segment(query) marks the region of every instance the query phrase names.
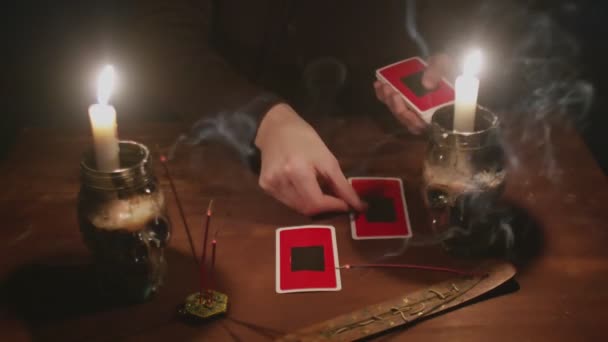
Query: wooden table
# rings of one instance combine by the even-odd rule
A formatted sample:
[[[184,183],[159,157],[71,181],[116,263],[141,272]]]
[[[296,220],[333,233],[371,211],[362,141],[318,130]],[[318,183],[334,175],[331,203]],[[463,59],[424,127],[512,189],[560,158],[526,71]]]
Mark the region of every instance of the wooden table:
[[[300,216],[263,194],[257,186],[257,178],[226,148],[212,144],[180,150],[170,166],[198,247],[202,240],[202,216],[210,197],[216,200],[213,228],[221,229],[218,240],[217,287],[230,295],[231,306],[228,317],[198,326],[186,325],[175,318],[175,307],[190,293],[196,290],[197,276],[184,231],[172,195],[169,206],[174,232],[168,253],[169,273],[166,285],[152,301],[140,305],[118,308],[89,305],[86,292],[92,285],[85,266],[89,261],[89,255],[81,239],[76,219],[76,198],[79,187],[79,160],[90,139],[86,128],[40,129],[23,129],[13,151],[0,165],[0,213],[3,223],[0,229],[0,275],[3,280],[0,340],[115,340],[120,339],[244,341],[267,340],[329,318],[442,281],[450,276],[420,271],[352,270],[342,272],[342,292],[277,295],[274,289],[274,232],[277,227],[312,223],[332,224],[336,227],[340,260],[346,264],[372,260],[399,248],[398,242],[355,242],[350,238],[347,215],[336,215],[313,219]],[[505,198],[524,210],[536,223],[538,232],[523,239],[533,247],[519,261],[518,290],[464,307],[380,338],[419,341],[474,341],[603,340],[607,337],[604,311],[608,304],[608,183],[577,134],[568,129],[555,129],[556,162],[560,169],[559,179],[549,180],[543,172],[538,148],[531,144],[516,144],[513,151],[521,163],[510,172]],[[325,137],[347,172],[358,169],[357,174],[401,177],[404,181],[413,226],[421,235],[428,228],[419,188],[423,153],[427,143],[421,138],[388,136],[376,123],[364,118],[333,122]],[[177,125],[147,124],[121,128],[121,136],[166,149],[181,130]],[[411,247],[392,261],[467,266],[481,261],[458,259],[445,254],[438,246]],[[163,188],[169,195],[168,183],[161,169],[156,165]]]

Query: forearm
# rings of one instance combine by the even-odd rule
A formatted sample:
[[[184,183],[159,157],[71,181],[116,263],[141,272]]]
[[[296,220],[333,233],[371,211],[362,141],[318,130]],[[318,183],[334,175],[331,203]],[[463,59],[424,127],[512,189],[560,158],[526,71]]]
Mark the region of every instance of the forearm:
[[[257,148],[262,149],[267,144],[272,144],[273,142],[271,136],[273,132],[291,122],[297,121],[303,124],[308,125],[288,104],[281,103],[271,107],[261,119],[257,133],[255,137],[254,143]]]

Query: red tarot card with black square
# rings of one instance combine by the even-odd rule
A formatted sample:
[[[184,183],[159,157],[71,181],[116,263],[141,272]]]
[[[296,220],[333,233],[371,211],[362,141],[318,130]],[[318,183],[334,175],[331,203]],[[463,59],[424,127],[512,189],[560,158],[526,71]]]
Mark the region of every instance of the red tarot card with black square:
[[[391,86],[395,91],[399,93],[411,109],[418,113],[426,122],[430,122],[432,116],[437,109],[452,104],[454,101],[455,94],[452,85],[443,78],[435,89],[426,89],[422,83],[422,77],[427,67],[427,63],[422,59],[418,57],[413,57],[408,59],[391,64],[381,68],[376,71],[376,78]]]
[[[351,232],[352,238],[357,240],[364,239],[376,239],[409,238],[412,234],[401,178],[392,178],[355,177],[348,180],[359,195],[368,205],[366,212],[351,214]]]
[[[337,252],[335,230],[333,226],[300,226],[280,228],[276,231],[276,293],[324,291],[336,291],[341,289],[341,285]]]

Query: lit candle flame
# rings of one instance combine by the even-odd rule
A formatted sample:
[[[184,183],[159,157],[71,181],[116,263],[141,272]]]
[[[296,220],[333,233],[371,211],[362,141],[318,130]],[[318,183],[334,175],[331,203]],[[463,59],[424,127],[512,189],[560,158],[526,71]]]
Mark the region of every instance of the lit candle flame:
[[[94,104],[89,107],[89,115],[92,129],[96,162],[97,169],[104,172],[112,172],[120,167],[119,152],[119,142],[117,134],[116,113],[115,108],[108,104],[108,100],[112,93],[115,81],[114,76],[114,68],[110,65],[106,65],[98,76],[97,85],[97,97],[98,103]]]
[[[479,87],[479,80],[476,75],[480,71],[482,62],[481,50],[473,50],[465,57],[463,68],[463,73],[456,79],[454,117],[453,130],[461,132],[473,132],[475,128],[475,119],[477,108],[477,102]]]
[[[97,96],[99,104],[107,105],[109,98],[111,95],[113,90],[115,78],[114,75],[114,68],[110,65],[106,65],[100,74],[98,79],[97,86]]]
[[[482,64],[482,55],[480,50],[474,50],[465,58],[464,62],[463,71],[463,75],[470,76],[474,76],[478,74],[481,68]]]

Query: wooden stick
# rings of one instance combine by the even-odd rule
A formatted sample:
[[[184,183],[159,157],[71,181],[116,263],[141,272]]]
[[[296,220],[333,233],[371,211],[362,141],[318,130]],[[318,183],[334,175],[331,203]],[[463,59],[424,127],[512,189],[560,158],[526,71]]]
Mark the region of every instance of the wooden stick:
[[[466,271],[444,267],[432,266],[425,265],[405,264],[349,264],[344,265],[337,268],[343,269],[364,268],[395,268],[410,269],[430,271],[442,272],[455,274],[463,276],[471,276],[476,274],[473,272]]]
[[[212,240],[212,251],[211,264],[211,268],[209,274],[209,290],[213,290],[214,286],[214,272],[215,268],[216,252],[216,248],[217,242],[214,238],[214,240]]]
[[[163,167],[170,185],[172,191],[175,198],[179,213],[185,229],[190,246],[191,252],[195,263],[198,267],[198,260],[195,249],[192,237],[184,212],[183,208],[171,175],[168,166],[166,165],[167,159],[163,154],[160,157],[161,164]]]

